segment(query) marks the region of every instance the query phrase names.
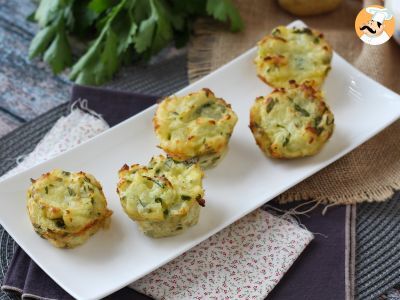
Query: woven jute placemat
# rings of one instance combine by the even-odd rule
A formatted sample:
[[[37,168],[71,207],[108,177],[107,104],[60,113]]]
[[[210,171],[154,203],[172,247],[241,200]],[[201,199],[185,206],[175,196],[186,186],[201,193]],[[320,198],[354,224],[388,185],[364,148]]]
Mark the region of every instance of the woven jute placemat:
[[[278,200],[282,202],[311,199],[324,203],[347,204],[369,201],[383,201],[392,196],[395,190],[400,188],[400,120],[341,159],[279,196]],[[258,40],[276,26],[289,23],[297,19],[283,11],[274,0],[235,0],[246,25],[245,31],[235,34],[229,32],[226,27],[217,24],[209,20],[201,20],[195,26],[195,36],[189,48],[188,57],[188,68],[189,80],[193,82],[224,64],[255,45]],[[347,0],[342,3],[338,9],[328,14],[302,19],[306,24],[323,32],[326,37],[336,51],[360,70],[392,90],[400,94],[400,47],[393,40],[379,46],[364,45],[357,37],[354,30],[354,20],[361,8],[365,6],[378,3],[370,0],[361,1],[357,0]]]

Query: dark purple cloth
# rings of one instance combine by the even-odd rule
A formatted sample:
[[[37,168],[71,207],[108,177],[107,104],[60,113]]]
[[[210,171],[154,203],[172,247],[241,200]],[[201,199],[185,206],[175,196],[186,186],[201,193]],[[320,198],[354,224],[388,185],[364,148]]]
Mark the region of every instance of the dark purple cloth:
[[[288,271],[278,284],[267,297],[268,300],[278,299],[293,300],[303,299],[316,300],[320,299],[329,300],[336,300],[345,299],[345,247],[346,239],[345,230],[346,206],[337,206],[329,208],[323,217],[322,212],[323,206],[316,209],[308,213],[309,217],[305,216],[300,216],[299,218],[302,224],[311,232],[321,234],[316,234],[314,239]],[[279,206],[280,209],[285,209],[289,207],[293,207],[300,204],[297,202],[286,206]]]
[[[327,238],[317,234],[314,239],[280,282],[269,295],[267,299],[308,299],[312,300],[327,299],[345,299],[345,207],[334,207],[329,209],[326,215],[322,217],[320,207],[308,214],[312,217],[301,216],[300,220],[310,231],[325,234]],[[80,99],[88,99],[89,108],[101,114],[106,121],[112,126],[139,112],[155,103],[157,99],[155,97],[81,86],[73,86],[71,102]],[[64,300],[73,298],[62,289],[35,264],[23,250],[18,247],[11,262],[3,284],[3,290],[13,292],[18,290],[25,295],[29,294],[36,295],[36,299],[48,298]],[[105,298],[108,299],[152,299],[129,288],[125,288]],[[278,206],[284,209],[298,205],[297,203],[286,206]]]
[[[158,97],[149,95],[137,94],[107,89],[103,89],[86,86],[73,86],[72,91],[71,102],[81,99],[85,99],[88,100],[89,108],[94,111],[102,115],[102,116],[111,127],[123,121],[156,103]]]

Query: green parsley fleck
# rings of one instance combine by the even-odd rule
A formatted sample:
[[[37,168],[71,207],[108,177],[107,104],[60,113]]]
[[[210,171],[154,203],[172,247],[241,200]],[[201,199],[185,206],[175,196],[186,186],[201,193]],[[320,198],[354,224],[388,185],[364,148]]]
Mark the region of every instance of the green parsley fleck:
[[[320,122],[321,122],[322,118],[323,117],[319,116],[315,118],[314,121],[314,128],[316,129],[317,133],[317,135],[320,135],[324,129],[324,128],[319,126]]]
[[[326,120],[326,125],[330,125],[334,123],[334,119],[332,117],[332,121],[331,119],[330,121],[328,117]]]
[[[216,156],[218,157],[214,157],[212,160],[213,164],[214,163],[220,159],[220,156]]]
[[[289,133],[286,137],[284,142],[282,146],[285,147],[287,146],[290,140],[291,134]]]
[[[142,176],[145,178],[150,181],[151,181],[155,184],[159,186],[161,188],[165,188],[165,185],[153,178],[146,176]]]
[[[314,120],[314,126],[316,129],[319,125],[322,119],[322,117],[321,116],[317,116]]]
[[[70,196],[75,196],[76,194],[74,190],[69,187],[67,187],[68,192]]]
[[[300,106],[301,105],[295,104],[294,107],[296,111],[300,112],[303,116],[308,117],[310,116],[309,112]]]
[[[272,32],[272,35],[275,36],[279,35],[281,32],[279,28],[275,28]]]
[[[324,129],[323,127],[317,127],[315,128],[317,132],[318,137],[320,134],[321,134]]]
[[[306,27],[304,28],[299,29],[297,28],[293,29],[293,33],[298,34],[307,34],[311,35],[312,33],[311,29],[310,29]]]
[[[267,105],[266,111],[268,112],[266,113],[270,113],[275,105],[278,101],[275,99],[271,99]]]

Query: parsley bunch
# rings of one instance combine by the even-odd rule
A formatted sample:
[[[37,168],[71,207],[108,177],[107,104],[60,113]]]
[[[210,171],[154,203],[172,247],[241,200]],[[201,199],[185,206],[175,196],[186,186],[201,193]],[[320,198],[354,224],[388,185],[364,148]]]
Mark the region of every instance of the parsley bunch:
[[[139,59],[148,59],[173,41],[178,48],[185,45],[189,38],[191,31],[191,26],[196,17],[203,16],[210,16],[221,22],[229,22],[231,31],[238,31],[242,29],[243,23],[237,10],[230,0],[40,0],[37,9],[32,15],[30,19],[38,23],[40,30],[32,40],[29,50],[30,59],[41,55],[44,61],[48,63],[56,75],[65,69],[71,67],[69,78],[79,84],[98,85],[111,79],[121,65],[130,63]],[[75,40],[83,41],[84,53],[74,62],[71,48],[71,44],[80,44],[70,42]]]

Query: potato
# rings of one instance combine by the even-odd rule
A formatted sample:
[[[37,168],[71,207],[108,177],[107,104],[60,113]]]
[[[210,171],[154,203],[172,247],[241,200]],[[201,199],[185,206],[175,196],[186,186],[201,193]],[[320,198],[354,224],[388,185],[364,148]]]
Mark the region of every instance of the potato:
[[[141,166],[136,164],[129,167],[127,165],[123,166],[119,172],[119,182],[117,188],[117,192],[120,198],[121,204],[125,212],[132,220],[136,221],[140,228],[146,235],[157,238],[175,235],[194,225],[198,222],[200,211],[200,206],[204,205],[204,191],[202,185],[203,172],[198,163],[194,164],[183,162],[179,162],[161,155],[152,158],[150,162],[147,166]]]
[[[320,0],[316,1],[302,0],[278,0],[279,5],[285,10],[296,16],[312,16],[325,13],[332,11],[338,7],[343,0]]]
[[[299,84],[312,81],[314,86],[321,87],[331,67],[332,52],[332,48],[321,33],[316,30],[308,28],[288,28],[284,26],[279,26],[273,29],[271,33],[258,42],[258,49],[255,61],[258,77],[270,86],[277,88],[289,87],[291,82],[294,81]]]
[[[328,106],[324,101],[321,91],[315,89],[307,83],[300,85],[294,84],[289,88],[276,89],[270,94],[264,97],[258,97],[252,107],[250,113],[250,128],[253,134],[257,144],[264,153],[268,156],[276,158],[294,158],[314,155],[319,152],[322,147],[332,135],[334,128],[334,117]]]
[[[227,151],[228,144],[234,128],[237,121],[237,117],[230,105],[220,98],[217,98],[211,90],[205,88],[201,90],[181,97],[175,96],[171,96],[162,101],[159,105],[153,119],[153,123],[156,134],[160,142],[159,147],[163,149],[169,156],[178,161],[192,161],[199,162],[203,168],[215,166],[221,159]]]
[[[72,248],[82,244],[88,240],[90,236],[97,232],[100,228],[108,226],[112,212],[107,207],[107,203],[100,184],[92,175],[82,172],[74,173],[55,169],[32,181],[27,193],[27,206],[29,216],[35,231],[42,237],[50,241],[54,246],[62,248]]]

